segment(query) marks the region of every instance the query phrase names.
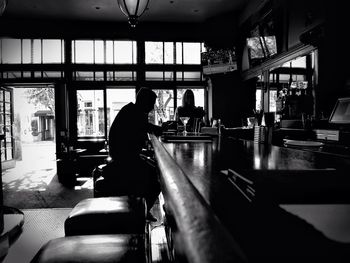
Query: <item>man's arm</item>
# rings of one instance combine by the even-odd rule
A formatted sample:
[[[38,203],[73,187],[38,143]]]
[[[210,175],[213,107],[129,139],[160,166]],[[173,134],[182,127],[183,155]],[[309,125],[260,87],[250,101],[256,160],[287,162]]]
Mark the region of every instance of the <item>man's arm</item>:
[[[151,123],[148,123],[147,131],[150,133],[152,133],[157,136],[158,136],[162,135],[163,129],[161,126],[155,125]]]

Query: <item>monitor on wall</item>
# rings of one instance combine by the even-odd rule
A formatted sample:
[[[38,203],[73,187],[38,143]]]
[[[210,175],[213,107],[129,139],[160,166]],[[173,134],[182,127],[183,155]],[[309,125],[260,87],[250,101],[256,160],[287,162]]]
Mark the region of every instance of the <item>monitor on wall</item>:
[[[348,98],[339,98],[336,103],[333,110],[332,114],[330,115],[329,122],[335,124],[350,124],[350,97],[346,97]]]

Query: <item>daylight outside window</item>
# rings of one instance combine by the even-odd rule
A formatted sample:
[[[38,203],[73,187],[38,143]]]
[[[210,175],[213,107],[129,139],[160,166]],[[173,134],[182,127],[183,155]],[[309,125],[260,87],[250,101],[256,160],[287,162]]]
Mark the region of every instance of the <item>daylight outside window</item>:
[[[277,94],[277,90],[270,90],[269,93],[269,112],[276,112],[276,108]]]
[[[262,110],[262,94],[261,89],[256,89],[256,103],[255,107],[256,111],[258,111]]]
[[[114,89],[111,88],[107,89],[107,135],[109,132],[109,130],[112,123],[114,119],[119,112],[122,107],[131,102],[135,102],[136,93],[135,92],[135,88],[124,88]]]
[[[77,120],[78,136],[80,137],[84,136],[93,137],[103,136],[105,135],[104,109],[103,90],[77,90]]]
[[[161,89],[154,89],[153,91],[157,94],[157,98],[154,109],[150,114],[150,121],[156,125],[160,125],[164,122],[175,119],[174,118],[174,92],[173,90]]]

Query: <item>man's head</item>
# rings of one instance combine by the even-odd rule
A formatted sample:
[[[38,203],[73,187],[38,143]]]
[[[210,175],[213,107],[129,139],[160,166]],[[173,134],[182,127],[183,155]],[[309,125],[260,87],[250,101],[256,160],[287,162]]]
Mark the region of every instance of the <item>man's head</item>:
[[[157,95],[151,90],[147,88],[143,87],[138,91],[138,92],[136,96],[136,105],[145,113],[149,113],[154,107],[154,105],[156,101]]]

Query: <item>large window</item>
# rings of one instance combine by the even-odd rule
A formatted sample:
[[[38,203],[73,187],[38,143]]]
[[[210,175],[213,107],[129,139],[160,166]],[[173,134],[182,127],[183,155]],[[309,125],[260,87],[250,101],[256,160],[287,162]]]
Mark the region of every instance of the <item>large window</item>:
[[[115,117],[123,106],[130,102],[135,102],[135,87],[119,87],[117,88],[98,89],[88,90],[77,90],[77,117],[78,137],[103,137],[107,134],[108,135],[110,127]],[[106,105],[104,99],[106,96]]]
[[[1,63],[6,64],[37,64],[60,63],[64,63],[64,41],[60,39],[20,39],[2,38],[0,41],[0,58]]]
[[[137,50],[135,41],[123,41],[101,40],[73,40],[72,43],[72,63],[99,64],[137,64]]]

